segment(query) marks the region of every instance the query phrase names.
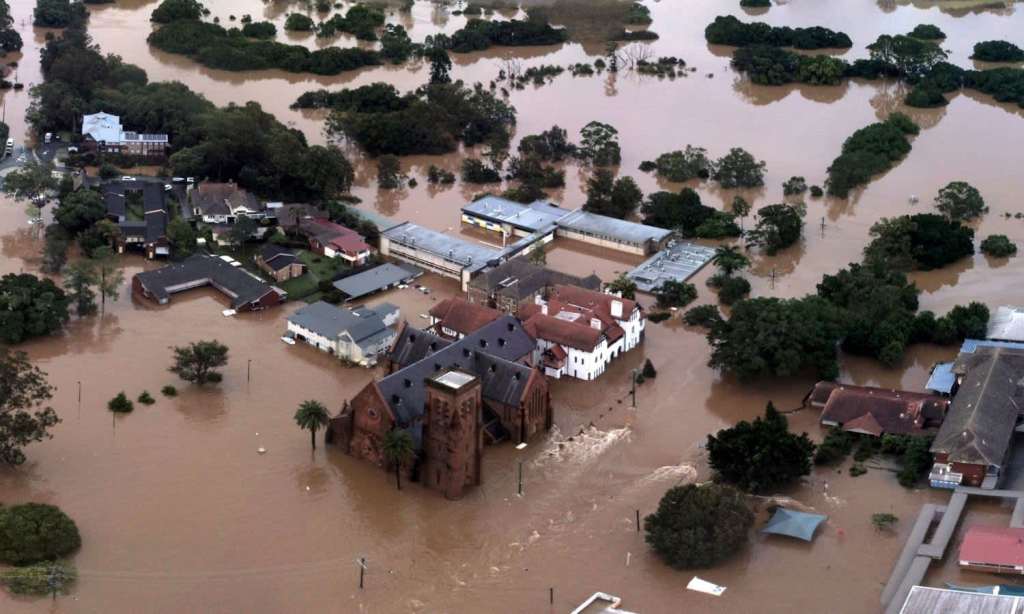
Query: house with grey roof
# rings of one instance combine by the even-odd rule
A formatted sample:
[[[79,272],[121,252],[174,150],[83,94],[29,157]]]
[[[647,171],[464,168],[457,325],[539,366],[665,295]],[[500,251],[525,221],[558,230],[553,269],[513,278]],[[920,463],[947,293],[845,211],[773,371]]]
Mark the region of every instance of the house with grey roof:
[[[371,308],[362,306],[352,309],[340,308],[325,302],[319,301],[299,309],[287,318],[287,335],[299,341],[303,341],[340,359],[366,366],[376,365],[378,356],[387,351],[395,339],[400,315],[399,308],[386,302]]]
[[[272,210],[268,209],[267,204],[248,191],[231,182],[224,183],[214,182],[203,182],[199,186],[190,188],[187,198],[190,214],[208,224],[232,224],[240,217],[248,217],[256,220],[272,217]]]
[[[238,311],[257,311],[277,305],[287,299],[287,293],[239,267],[234,266],[221,258],[209,255],[194,255],[181,262],[168,265],[161,268],[136,274],[132,279],[133,292],[162,305],[170,302],[170,297],[174,294],[201,287],[212,286],[228,298],[232,308]]]
[[[1014,434],[1024,409],[1024,344],[967,340],[951,369],[957,380],[955,395],[931,448],[935,461],[929,477],[932,487],[953,488],[963,485],[991,489],[998,488],[1012,451]]]
[[[98,187],[105,203],[108,218],[118,224],[121,232],[116,244],[120,253],[129,248],[141,248],[149,259],[159,256],[170,256],[170,247],[167,230],[171,215],[168,193],[160,183],[111,181],[99,183]]]
[[[348,301],[356,300],[370,295],[390,289],[404,283],[410,282],[421,275],[422,271],[410,265],[400,265],[385,263],[369,269],[341,279],[333,283],[334,287],[343,293]]]

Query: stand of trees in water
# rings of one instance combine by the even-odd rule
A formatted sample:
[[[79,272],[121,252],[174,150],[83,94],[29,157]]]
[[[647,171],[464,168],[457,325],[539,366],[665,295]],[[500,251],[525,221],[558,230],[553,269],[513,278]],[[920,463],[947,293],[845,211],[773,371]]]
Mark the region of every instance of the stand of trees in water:
[[[162,51],[185,55],[207,67],[233,71],[272,69],[330,75],[387,62],[401,63],[413,57],[428,57],[437,50],[462,53],[487,49],[493,46],[514,46],[560,44],[569,38],[565,28],[553,28],[539,12],[526,20],[512,20],[496,22],[474,19],[450,36],[442,34],[428,37],[424,44],[413,43],[402,25],[386,24],[383,8],[357,4],[348,9],[344,16],[339,13],[317,24],[300,12],[289,15],[285,30],[314,31],[321,37],[331,37],[345,32],[367,41],[380,41],[380,49],[345,48],[332,46],[311,50],[301,45],[291,45],[270,40],[274,35],[264,24],[244,24],[242,28],[225,28],[217,24],[201,21],[205,11],[193,0],[165,0],[153,13],[153,21],[164,24],[147,38],[148,42]]]
[[[324,199],[349,189],[353,176],[352,166],[338,148],[308,145],[303,134],[282,124],[255,103],[219,108],[179,82],[149,82],[145,71],[112,55],[103,56],[83,29],[69,27],[62,36],[49,40],[42,52],[41,67],[45,81],[31,90],[32,102],[26,117],[36,133],[68,131],[77,134],[82,114],[101,110],[121,116],[124,123],[140,131],[168,134],[174,150],[168,165],[174,174],[236,181],[242,186],[263,196],[299,201]]]

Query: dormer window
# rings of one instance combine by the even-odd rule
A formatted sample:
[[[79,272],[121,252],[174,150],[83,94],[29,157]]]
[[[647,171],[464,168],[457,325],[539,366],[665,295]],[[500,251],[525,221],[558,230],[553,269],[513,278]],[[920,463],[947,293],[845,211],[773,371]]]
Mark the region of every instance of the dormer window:
[[[481,348],[486,348],[487,346],[487,341],[484,339],[480,339],[479,342]]]
[[[506,344],[506,340],[503,338],[499,338],[498,340],[498,344],[500,347],[504,347]]]
[[[409,379],[404,379],[404,381],[403,383],[405,388],[411,388],[412,384],[411,380]]]
[[[397,405],[395,406],[400,405],[402,400],[400,396],[396,394],[392,395],[392,404]]]

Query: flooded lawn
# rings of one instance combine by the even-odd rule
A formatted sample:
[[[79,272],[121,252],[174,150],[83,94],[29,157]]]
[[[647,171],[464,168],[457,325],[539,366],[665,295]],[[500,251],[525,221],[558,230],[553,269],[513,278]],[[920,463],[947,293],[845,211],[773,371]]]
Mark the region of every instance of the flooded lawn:
[[[82,580],[73,595],[54,603],[0,598],[2,612],[112,612],[116,611],[565,612],[597,589],[623,596],[625,608],[642,612],[871,612],[921,502],[945,501],[945,492],[902,490],[888,472],[873,470],[861,477],[821,469],[787,495],[831,517],[812,545],[757,534],[741,556],[700,576],[730,588],[720,599],[683,590],[692,574],[672,571],[654,558],[635,529],[635,512],[650,513],[667,486],[708,477],[700,446],[709,432],[760,413],[769,399],[785,410],[797,407],[813,381],[794,379],[741,385],[708,369],[704,335],[675,323],[651,325],[644,345],[615,363],[598,383],[560,381],[553,384],[556,429],[521,452],[505,445],[486,451],[483,485],[458,503],[411,484],[399,494],[386,474],[331,449],[312,451],[291,417],[300,401],[317,398],[335,411],[374,375],[345,367],[311,348],[279,341],[293,304],[265,313],[223,318],[224,300],[206,289],[175,297],[167,308],[133,300],[126,292],[104,316],[70,324],[65,335],[24,345],[58,388],[54,403],[63,419],[50,441],[30,447],[26,466],[0,470],[0,502],[55,502],[79,522],[84,546],[75,558]],[[678,55],[699,71],[674,82],[623,72],[578,79],[564,74],[545,86],[510,93],[518,114],[517,138],[559,125],[574,133],[594,118],[619,128],[625,173],[634,176],[645,191],[681,188],[635,170],[640,162],[689,144],[706,147],[715,158],[740,145],[767,162],[766,188],[746,194],[756,207],[782,200],[781,182],[797,174],[818,185],[848,134],[901,107],[902,91],[897,85],[856,81],[837,87],[754,87],[728,69],[729,50],[706,45],[702,30],[717,14],[743,11],[711,0],[650,3],[659,40],[651,45],[654,55]],[[1002,215],[1024,211],[1016,152],[1024,138],[1022,111],[967,92],[939,111],[906,110],[923,126],[907,159],[849,200],[809,200],[805,237],[796,247],[754,263],[754,295],[799,296],[811,291],[822,276],[860,258],[871,224],[883,217],[926,210],[939,187],[959,178],[978,186],[992,210],[976,227],[980,238],[997,231],[1024,242],[1024,221]],[[315,142],[324,142],[322,114],[291,111],[289,104],[304,91],[388,81],[407,91],[427,80],[423,66],[382,67],[325,78],[268,71],[252,74],[208,70],[187,59],[147,48],[152,0],[124,0],[91,7],[90,32],[102,49],[144,67],[152,80],[180,80],[218,104],[254,100]],[[922,3],[817,3],[795,0],[756,17],[776,25],[820,25],[843,30],[855,40],[845,58],[863,57],[877,34],[907,32],[920,22],[944,29],[952,61],[964,67],[975,41],[1008,38],[1024,30],[1021,11],[974,11]],[[408,219],[442,231],[459,232],[459,209],[481,186],[426,187],[429,164],[457,170],[462,155],[407,157],[402,167],[421,184],[398,192],[377,192],[374,162],[354,153],[360,206],[398,221]],[[923,292],[922,308],[942,311],[963,302],[1018,303],[1022,258],[997,263],[979,255],[944,270],[913,275]],[[594,61],[604,47],[571,43],[558,48],[500,49],[455,58],[455,78],[488,82],[509,58],[531,65]],[[168,371],[172,345],[214,337],[230,347],[224,384],[206,391],[183,386]],[[933,362],[951,357],[954,349],[917,345],[894,370],[869,360],[843,358],[843,381],[920,389]],[[20,205],[0,200],[0,273],[37,270],[40,246]],[[560,240],[547,251],[552,268],[611,279],[640,261]],[[460,28],[465,20],[422,0],[399,19],[415,40]],[[371,298],[396,303],[414,326],[426,323],[417,316],[458,289],[450,281],[428,277],[429,297],[410,289]],[[17,78],[39,83],[37,54],[46,32],[30,27],[32,0],[14,0],[12,10],[26,43]],[[225,26],[230,14],[284,23],[283,3],[230,0],[213,8]],[[148,389],[158,402],[121,417],[106,411],[106,401],[123,389],[131,398]],[[28,90],[2,94],[13,136],[24,138]],[[649,357],[661,375],[640,388],[635,412],[627,399],[629,373]],[[582,205],[585,170],[569,166],[566,188],[553,195],[567,208]],[[875,512],[894,512],[901,520],[895,535],[877,533],[869,521]],[[736,193],[705,184],[696,186],[705,202],[722,208]],[[793,427],[817,435],[816,415],[792,414]],[[359,592],[356,557],[368,557],[366,588]],[[524,463],[525,497],[515,496],[517,463]],[[126,257],[125,277],[154,265]],[[715,299],[703,285],[708,269],[696,277],[702,302]],[[174,400],[156,394],[168,382],[182,390]]]

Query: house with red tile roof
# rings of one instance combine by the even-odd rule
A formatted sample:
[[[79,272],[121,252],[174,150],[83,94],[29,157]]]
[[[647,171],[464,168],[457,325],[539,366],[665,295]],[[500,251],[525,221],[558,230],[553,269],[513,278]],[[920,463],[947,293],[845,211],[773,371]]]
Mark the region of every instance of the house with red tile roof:
[[[502,312],[482,305],[472,303],[462,298],[455,297],[443,300],[429,310],[431,329],[434,333],[448,340],[459,340],[501,317]]]
[[[809,405],[822,408],[820,422],[823,426],[838,427],[846,431],[879,437],[884,434],[921,435],[935,431],[941,425],[949,405],[949,400],[936,394],[912,392],[873,387],[841,384],[833,382],[818,382],[808,397]]]
[[[322,217],[312,217],[301,220],[299,224],[299,231],[307,237],[311,250],[320,255],[328,257],[339,257],[347,261],[354,266],[364,265],[372,252],[371,246],[365,241],[364,237],[355,231]]]
[[[567,285],[556,285],[546,298],[537,295],[534,304],[522,307],[519,312],[526,331],[537,339],[546,375],[556,378],[567,376],[592,381],[600,376],[614,359],[637,346],[642,341],[646,321],[641,307],[634,301],[615,295]]]
[[[964,536],[960,549],[958,559],[960,567],[973,570],[1001,574],[1024,575],[1024,528],[985,526],[976,525],[969,528]]]

